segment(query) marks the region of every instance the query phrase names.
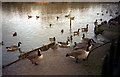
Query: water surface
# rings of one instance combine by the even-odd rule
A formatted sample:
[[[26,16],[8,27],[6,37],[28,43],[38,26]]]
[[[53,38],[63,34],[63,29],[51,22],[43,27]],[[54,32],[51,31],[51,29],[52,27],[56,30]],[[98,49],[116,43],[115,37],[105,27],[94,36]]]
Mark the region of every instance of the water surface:
[[[49,38],[52,37],[56,37],[57,42],[60,41],[66,41],[67,37],[74,34],[73,33],[75,30],[76,32],[78,28],[82,29],[80,28],[86,27],[86,24],[89,24],[89,29],[87,33],[85,32],[81,32],[81,29],[80,31],[80,35],[78,36],[74,36],[73,39],[73,43],[74,41],[79,42],[81,42],[81,38],[83,33],[85,33],[86,37],[89,38],[94,38],[94,22],[97,18],[99,23],[101,23],[102,22],[98,19],[108,20],[107,21],[111,18],[117,16],[114,14],[117,9],[118,9],[118,3],[19,3],[14,3],[10,2],[12,3],[2,3],[2,39],[4,42],[4,44],[2,48],[2,53],[3,65],[6,64],[7,64],[18,59],[19,52],[17,51],[11,52],[7,52],[6,47],[6,46],[17,45],[17,44],[20,40],[21,43],[22,41],[21,50],[27,52],[31,50],[39,47],[43,45],[43,44],[47,44],[50,43]],[[68,15],[71,10],[73,18],[75,15],[75,19],[73,20],[72,21],[72,27],[70,30],[70,19],[65,17],[65,15]],[[14,37],[11,35],[15,32],[17,32],[18,36]],[[61,29],[64,29],[64,33],[62,35],[61,33]],[[30,15],[33,17],[29,19],[28,19],[28,15]],[[36,20],[36,16],[40,16],[40,18]],[[59,16],[59,19],[57,20],[56,16]],[[49,24],[52,24],[52,27],[49,26]],[[108,9],[108,14],[106,14],[106,12]],[[99,13],[99,15],[96,14]],[[112,14],[112,16],[109,15]],[[101,15],[104,14],[103,16]]]

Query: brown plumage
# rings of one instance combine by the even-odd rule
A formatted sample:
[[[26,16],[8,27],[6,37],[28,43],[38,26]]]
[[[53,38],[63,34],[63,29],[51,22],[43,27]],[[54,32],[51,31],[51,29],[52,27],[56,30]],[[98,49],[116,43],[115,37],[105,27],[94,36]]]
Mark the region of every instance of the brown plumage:
[[[26,57],[28,59],[32,62],[32,64],[38,65],[37,61],[38,62],[41,61],[43,59],[43,55],[41,54],[41,50],[39,49],[37,54],[33,54]]]

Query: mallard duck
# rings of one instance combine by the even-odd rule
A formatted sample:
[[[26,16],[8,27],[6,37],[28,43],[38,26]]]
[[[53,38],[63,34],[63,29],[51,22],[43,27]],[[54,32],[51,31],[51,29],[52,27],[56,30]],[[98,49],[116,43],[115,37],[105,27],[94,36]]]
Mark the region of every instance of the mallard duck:
[[[14,32],[13,37],[17,36],[17,32]]]
[[[20,42],[18,42],[18,46],[15,45],[8,47],[5,48],[9,51],[13,51],[21,49],[20,48],[20,44],[23,44]]]
[[[49,38],[49,39],[51,42],[55,42],[56,40],[54,36],[53,38]]]
[[[76,59],[76,63],[78,63],[78,61],[82,61],[86,59],[89,53],[89,50],[93,47],[92,43],[91,45],[88,45],[86,50],[81,49],[73,51],[74,52],[68,53],[67,52],[66,57],[70,57]]]
[[[42,56],[41,51],[42,50],[38,49],[38,54],[36,54],[30,55],[25,58],[29,59],[32,63],[33,64],[37,65],[39,64],[37,62],[41,61],[43,58],[43,54]]]
[[[57,42],[60,44],[57,44],[61,47],[70,47],[70,43],[67,41],[65,42]]]
[[[28,19],[32,18],[33,17],[28,15]]]
[[[79,35],[79,30],[81,29],[78,29],[78,31],[76,31],[75,30],[74,35]]]
[[[81,28],[82,30],[82,32],[87,32],[88,30],[88,25],[87,23],[86,28]]]
[[[99,25],[98,24],[97,19],[96,20],[94,23],[95,26]]]

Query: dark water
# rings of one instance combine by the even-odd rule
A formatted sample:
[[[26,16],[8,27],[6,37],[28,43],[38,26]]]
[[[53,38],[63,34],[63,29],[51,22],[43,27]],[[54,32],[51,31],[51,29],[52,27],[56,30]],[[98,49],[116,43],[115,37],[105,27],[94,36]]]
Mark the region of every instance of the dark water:
[[[94,38],[94,22],[97,18],[99,23],[102,22],[98,19],[108,20],[107,21],[111,18],[117,16],[114,14],[117,9],[118,9],[118,3],[2,3],[2,37],[1,42],[3,39],[4,43],[4,44],[2,48],[2,55],[3,65],[6,64],[7,64],[17,59],[18,59],[19,52],[17,51],[11,52],[7,52],[6,47],[5,49],[6,46],[17,45],[17,44],[20,40],[21,43],[22,41],[21,50],[26,52],[39,47],[43,45],[43,44],[47,44],[50,43],[49,38],[52,37],[56,37],[57,42],[60,41],[66,41],[67,37],[74,34],[73,33],[75,30],[76,32],[78,28],[86,27],[86,24],[89,24],[89,29],[87,33],[85,33],[86,37],[89,38]],[[66,18],[65,15],[69,14],[70,11],[72,11],[72,16],[75,16],[75,18],[76,19],[72,20],[72,28],[70,31],[70,19]],[[75,36],[73,37],[73,41],[81,42],[81,39],[83,32],[82,33],[80,29],[80,34],[79,36]],[[17,32],[18,36],[14,37],[11,35],[15,32]],[[34,16],[32,18],[28,19],[28,15]],[[64,29],[64,33],[62,35],[61,33],[61,29]],[[36,16],[40,16],[40,18],[36,20]],[[59,16],[59,19],[57,20],[56,16]],[[49,26],[49,24],[52,24],[52,27]],[[106,12],[108,9],[108,14],[106,14]],[[99,13],[99,15],[96,14]],[[112,16],[109,15],[112,14]],[[103,16],[101,15],[104,14]]]

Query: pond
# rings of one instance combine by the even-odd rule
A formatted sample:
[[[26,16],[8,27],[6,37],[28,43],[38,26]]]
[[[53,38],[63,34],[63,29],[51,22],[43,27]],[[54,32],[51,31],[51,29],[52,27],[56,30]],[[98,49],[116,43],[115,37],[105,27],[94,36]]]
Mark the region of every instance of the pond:
[[[27,52],[33,49],[40,47],[44,44],[46,44],[50,43],[49,38],[55,37],[57,42],[64,41],[66,41],[68,36],[73,35],[73,32],[78,30],[80,27],[80,32],[79,36],[73,36],[73,44],[76,40],[76,42],[81,42],[81,38],[83,33],[84,33],[87,38],[94,38],[94,23],[96,19],[98,19],[98,23],[102,23],[101,22],[106,20],[107,21],[111,18],[115,17],[117,15],[113,14],[116,12],[114,11],[118,9],[118,3],[93,3],[87,2],[83,3],[78,2],[70,3],[71,2],[66,3],[60,2],[62,3],[53,3],[55,2],[50,3],[46,3],[30,2],[32,3],[26,2],[21,2],[15,3],[17,2],[12,2],[8,3],[4,2],[2,4],[2,40],[0,40],[4,42],[4,44],[2,47],[2,61],[3,65],[7,64],[18,59],[19,53],[19,51],[9,52],[7,51],[6,47],[9,46],[13,45],[17,45],[18,42],[22,42],[21,49],[23,51]],[[64,16],[67,15],[71,12],[69,11],[72,11],[72,16],[75,17],[72,21],[71,30],[70,27],[70,19],[67,17]],[[86,27],[87,23],[89,25],[88,28],[88,32],[82,32],[81,33],[81,28],[82,28]],[[17,36],[13,37],[13,33],[16,32],[17,32]],[[62,28],[64,30],[63,35],[61,32]],[[28,15],[32,16],[32,18],[29,18],[28,20]],[[58,15],[59,19],[57,21],[57,17]],[[39,16],[39,18],[36,18],[36,16]],[[108,11],[107,15],[106,12],[106,11]],[[50,24],[52,24],[51,26],[50,28]],[[96,14],[99,13],[99,15]],[[112,14],[112,16],[109,15]],[[99,20],[102,19],[102,21]]]

